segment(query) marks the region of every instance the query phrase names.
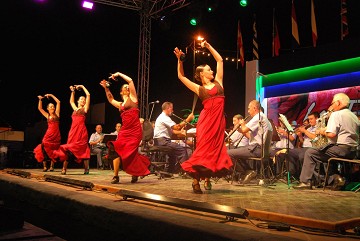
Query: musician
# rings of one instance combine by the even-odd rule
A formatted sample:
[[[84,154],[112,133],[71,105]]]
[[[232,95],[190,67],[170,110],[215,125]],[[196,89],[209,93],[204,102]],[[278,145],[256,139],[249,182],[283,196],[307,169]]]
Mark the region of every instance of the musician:
[[[255,170],[254,171],[255,167],[251,167],[248,162],[248,158],[253,157],[262,157],[261,148],[265,140],[263,133],[265,133],[269,130],[273,131],[272,125],[265,114],[261,110],[259,101],[253,99],[248,106],[248,114],[252,117],[246,124],[244,120],[240,120],[240,128],[243,134],[249,133],[249,145],[241,147],[234,149],[229,149],[228,153],[234,163],[238,161],[242,173],[245,173],[245,177],[243,180],[244,184],[248,183],[255,178],[257,174]]]
[[[300,184],[293,188],[298,189],[311,188],[311,180],[313,176],[316,165],[316,163],[320,163],[327,162],[330,157],[337,157],[351,159],[355,157],[357,145],[358,145],[359,137],[358,129],[360,125],[359,120],[355,114],[349,110],[350,100],[346,94],[342,93],[339,93],[334,95],[331,105],[328,109],[330,114],[328,121],[327,126],[316,130],[316,134],[320,134],[328,138],[328,145],[318,148],[310,148],[305,152],[303,165],[300,177]],[[346,183],[340,175],[336,174],[329,179],[329,183],[334,182],[334,189],[339,189]],[[333,172],[330,174],[334,174],[333,169],[328,169]]]
[[[274,143],[274,145],[273,152],[274,150],[276,154],[276,150],[287,148],[287,144],[289,144],[289,148],[292,149],[294,148],[294,143],[296,138],[296,134],[294,133],[288,133],[285,126],[282,122],[283,121],[279,120],[280,125],[279,127],[275,127],[280,140]],[[292,127],[293,129],[295,125],[292,125]]]
[[[108,150],[105,143],[102,142],[104,137],[104,133],[102,131],[102,126],[101,124],[97,124],[95,128],[95,132],[91,134],[89,141],[90,146],[91,148],[90,152],[92,153],[90,154],[95,154],[97,156],[97,160],[98,166],[100,169],[104,169],[102,157],[108,153]]]
[[[305,130],[312,126],[311,125],[308,118],[306,118],[303,122],[302,126],[296,128],[295,131],[296,135],[297,135],[295,143],[295,147],[303,147],[304,139],[304,137],[305,133],[301,130]],[[302,129],[300,128],[303,127]]]
[[[230,143],[229,144],[229,149],[241,147],[239,146],[246,146],[249,144],[249,140],[247,136],[246,135],[241,133],[240,124],[240,120],[244,120],[243,116],[239,114],[237,114],[233,116],[233,124],[234,128],[232,130],[229,134],[230,138],[229,136]],[[249,136],[249,133],[246,134]]]
[[[171,135],[183,136],[185,139],[186,133],[184,126],[188,123],[194,119],[194,114],[190,113],[186,119],[178,124],[175,123],[170,117],[173,112],[173,103],[169,102],[164,102],[162,105],[162,112],[157,118],[155,122],[154,133],[154,146],[168,146],[173,150],[168,154],[169,158],[169,165],[166,170],[168,172],[173,174],[179,172],[181,167],[179,165],[187,159],[188,159],[187,148],[171,141]]]
[[[294,179],[298,179],[301,171],[302,162],[303,164],[304,155],[307,149],[312,147],[312,141],[316,136],[315,132],[317,128],[316,124],[319,117],[319,112],[313,112],[308,115],[307,121],[308,120],[310,124],[306,126],[304,125],[300,126],[294,129],[294,131],[298,139],[300,139],[302,143],[301,147],[290,148],[287,153],[279,153],[275,156],[276,160],[277,172],[279,175],[281,172],[282,166],[286,158],[289,164],[289,171]]]

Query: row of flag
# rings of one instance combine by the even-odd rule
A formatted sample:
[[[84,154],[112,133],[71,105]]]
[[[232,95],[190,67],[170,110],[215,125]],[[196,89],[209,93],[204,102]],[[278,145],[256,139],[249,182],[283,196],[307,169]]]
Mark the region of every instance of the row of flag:
[[[346,0],[341,0],[341,13],[340,11],[341,19],[341,41],[349,34],[348,28],[347,15],[347,7]],[[280,45],[280,41],[278,29],[277,24],[275,18],[275,8],[273,11],[273,28],[272,51],[272,56],[279,56]],[[293,39],[296,45],[300,46],[300,41],[297,22],[296,13],[294,4],[294,0],[292,0],[291,19],[292,33]],[[241,31],[240,25],[240,21],[238,21],[237,46],[237,59],[239,59],[242,66],[243,67],[245,63],[244,48]],[[311,23],[312,37],[313,47],[316,47],[317,42],[318,38],[315,14],[314,0],[311,0]],[[253,59],[259,59],[257,36],[256,20],[256,16],[254,14],[253,31]]]

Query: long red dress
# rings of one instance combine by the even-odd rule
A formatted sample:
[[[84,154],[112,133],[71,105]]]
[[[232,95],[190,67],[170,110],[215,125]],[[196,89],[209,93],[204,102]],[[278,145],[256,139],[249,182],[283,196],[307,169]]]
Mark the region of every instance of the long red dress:
[[[36,146],[33,151],[34,153],[35,159],[40,163],[49,160],[57,161],[55,159],[54,151],[58,149],[61,143],[61,136],[59,126],[59,119],[60,118],[55,115],[54,116],[50,116],[47,120],[47,124],[48,126],[44,136],[42,140],[42,143]],[[46,156],[43,155],[45,154]]]
[[[88,132],[85,124],[86,118],[86,114],[83,107],[79,109],[74,111],[72,115],[72,122],[68,136],[67,143],[60,146],[58,150],[54,151],[55,155],[62,161],[69,159],[67,153],[70,152],[74,155],[76,163],[80,163],[83,160],[90,159],[90,150],[88,142]]]
[[[196,148],[190,158],[181,164],[183,170],[187,172],[190,176],[203,178],[208,177],[222,177],[227,175],[232,165],[232,161],[227,153],[227,149],[224,142],[226,125],[224,113],[224,106],[225,98],[223,89],[219,83],[215,81],[215,86],[210,90],[205,89],[203,86],[200,86],[199,93],[199,97],[202,101],[203,107],[198,119],[196,134]]]
[[[139,110],[137,104],[133,102],[129,97],[124,106],[122,105],[120,106],[120,110],[122,122],[122,126],[116,141],[111,141],[106,144],[112,143],[116,152],[121,158],[121,162],[122,166],[120,168],[130,175],[137,176],[145,176],[151,174],[148,168],[150,164],[150,161],[148,157],[139,153],[138,150],[140,142],[142,138],[142,130],[139,118]]]

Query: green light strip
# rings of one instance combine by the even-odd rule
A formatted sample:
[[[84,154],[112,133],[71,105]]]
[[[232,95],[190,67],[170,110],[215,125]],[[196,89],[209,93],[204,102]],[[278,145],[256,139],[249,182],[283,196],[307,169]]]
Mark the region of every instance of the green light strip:
[[[325,77],[330,76],[347,73],[358,71],[360,71],[360,57],[349,59],[334,62],[306,67],[287,71],[270,74],[267,75],[267,78],[263,78],[261,75],[257,80],[257,90],[263,87],[271,86],[280,84],[284,84],[293,82]]]

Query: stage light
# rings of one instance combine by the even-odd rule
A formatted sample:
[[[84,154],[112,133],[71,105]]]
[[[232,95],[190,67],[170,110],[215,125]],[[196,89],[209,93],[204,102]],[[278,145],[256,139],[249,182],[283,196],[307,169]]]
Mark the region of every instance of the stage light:
[[[247,0],[240,0],[239,3],[242,7],[246,7],[248,4]]]
[[[202,9],[204,9],[204,5],[200,5],[200,3],[195,1],[195,2],[189,5],[188,8],[189,23],[193,26],[195,26],[199,24],[201,20],[202,16]]]
[[[218,0],[207,0],[206,5],[207,12],[214,12],[216,9],[218,5]]]
[[[205,39],[203,37],[199,35],[199,37],[198,35],[195,39],[195,49],[199,49],[203,47],[201,47],[201,42]]]
[[[189,22],[190,22],[191,25],[196,26],[198,22],[196,18],[191,18]]]
[[[87,9],[92,9],[93,7],[93,3],[88,1],[83,1],[82,6],[83,7]]]

